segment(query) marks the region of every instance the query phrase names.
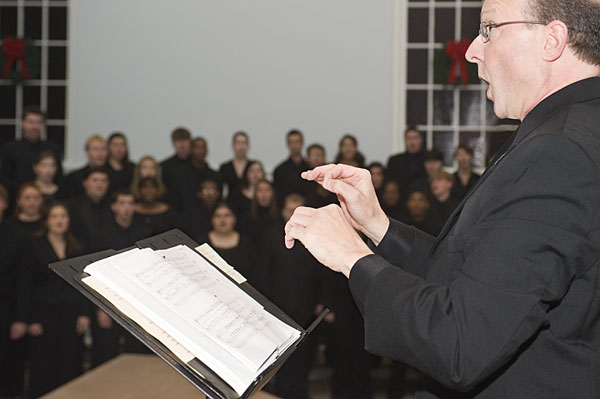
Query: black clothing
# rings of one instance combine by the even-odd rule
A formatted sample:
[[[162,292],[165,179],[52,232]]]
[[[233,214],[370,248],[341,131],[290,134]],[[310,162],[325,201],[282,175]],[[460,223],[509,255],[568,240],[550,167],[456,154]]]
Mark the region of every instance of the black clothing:
[[[39,140],[33,143],[23,138],[22,139],[10,142],[5,144],[0,152],[1,172],[2,176],[15,186],[26,181],[35,181],[35,176],[33,169],[33,165],[38,154],[43,151],[50,151],[55,155],[57,170],[55,178],[55,182],[61,181],[62,173],[62,154],[58,147],[52,142]]]
[[[298,193],[304,196],[306,195],[306,186],[305,181],[300,177],[301,172],[311,169],[307,162],[303,158],[299,164],[295,164],[290,157],[287,160],[279,164],[275,169],[273,175],[273,182],[278,198],[278,202],[281,207],[286,196],[292,193]]]
[[[108,249],[113,249],[118,250],[133,246],[138,241],[152,235],[149,229],[139,218],[134,217],[132,223],[129,227],[124,228],[111,219],[97,235],[93,242],[94,248],[90,250],[94,252]],[[103,328],[98,325],[96,313],[94,310],[91,317],[91,327],[93,343],[92,350],[92,365],[95,367],[116,356],[120,353],[121,349],[120,341],[122,337],[127,337],[124,339],[133,339],[128,332],[113,321],[111,327],[107,328]]]
[[[258,207],[257,212],[257,218],[252,217],[249,212],[248,212],[242,216],[238,223],[239,229],[240,232],[248,236],[258,248],[261,244],[263,235],[268,228],[274,223],[278,223],[280,218],[271,218],[269,215],[270,208]]]
[[[252,200],[246,197],[242,192],[241,188],[237,188],[229,192],[226,202],[232,207],[239,221],[240,217],[249,211],[252,201]]]
[[[188,164],[172,170],[178,172],[172,176],[173,180],[170,184],[168,190],[168,202],[177,212],[182,213],[186,210],[192,208],[198,201],[196,193],[200,187],[202,182],[206,180],[215,180],[222,190],[222,178],[220,174],[211,168],[206,163],[200,168],[193,166],[190,161]]]
[[[402,203],[400,203],[394,206],[389,206],[382,204],[382,209],[386,215],[394,219],[399,220],[404,220],[406,217],[406,212],[407,214],[405,207]]]
[[[394,220],[373,254],[360,259],[351,270],[349,282],[354,297],[365,318],[366,344],[368,350],[389,356],[415,366],[443,384],[417,392],[417,398],[596,398],[600,388],[600,307],[598,281],[600,270],[600,214],[597,207],[600,194],[600,135],[600,78],[590,78],[565,87],[542,101],[525,117],[516,134],[452,214],[437,239]]]
[[[230,193],[239,187],[242,179],[237,176],[232,160],[224,163],[220,165],[219,172],[223,178],[223,182],[227,185],[228,193]]]
[[[86,165],[86,166],[71,172],[65,176],[62,184],[61,185],[61,198],[68,199],[80,197],[86,193],[83,186],[83,182],[86,171],[90,169],[90,165]]]
[[[22,236],[27,240],[31,238],[32,235],[38,232],[42,228],[43,224],[41,220],[36,221],[32,222],[25,222],[20,220],[16,218],[6,219],[6,222],[10,229],[14,229]]]
[[[451,196],[444,202],[438,201],[435,197],[430,200],[430,208],[428,216],[432,222],[435,227],[433,236],[437,236],[448,219],[454,210],[459,204],[459,200],[455,199],[455,198]]]
[[[104,228],[109,221],[113,219],[113,215],[109,207],[109,202],[106,198],[96,204],[84,195],[69,201],[69,211],[71,219],[71,230],[80,241],[88,248],[93,247],[93,240],[100,230]]]
[[[452,190],[452,196],[460,201],[472,187],[474,187],[478,180],[479,180],[480,176],[474,172],[472,172],[466,185],[463,185],[458,173],[457,171],[454,175],[454,182]]]
[[[22,266],[23,247],[26,239],[23,232],[14,224],[3,220],[0,224],[0,350],[0,396],[16,396],[22,393],[23,388],[24,356],[24,342],[10,340],[9,332],[12,322],[16,320],[16,310],[17,276],[18,268]]]
[[[126,189],[128,190],[132,181],[135,168],[135,164],[127,160],[124,164],[121,170],[114,170],[110,163],[106,164],[108,172],[109,178],[110,183],[108,193],[112,193],[118,190]]]
[[[136,213],[136,217],[138,217],[147,228],[150,232],[150,235],[154,235],[170,230],[179,226],[179,218],[176,212],[170,207],[168,210],[162,213],[152,215],[148,215]]]
[[[197,242],[201,239],[204,239],[212,227],[210,219],[210,212],[205,209],[199,202],[197,205],[185,211],[181,216],[181,230]]]
[[[162,176],[163,181],[169,190],[173,184],[178,173],[179,168],[189,166],[189,157],[184,159],[180,158],[175,154],[167,159],[162,161],[160,164],[161,168]]]
[[[413,154],[407,152],[391,156],[388,160],[387,166],[385,171],[387,179],[393,180],[399,183],[400,188],[406,195],[410,186],[417,178],[426,177],[426,172],[423,163],[423,152]]]
[[[319,183],[310,181],[305,185],[306,189],[306,205],[310,207],[318,208],[332,204],[338,204],[339,202],[336,195],[324,189]]]
[[[273,223],[265,233],[262,242],[260,267],[261,275],[258,289],[276,305],[299,324],[306,328],[314,318],[314,312],[317,301],[319,283],[317,273],[319,265],[315,258],[298,242],[290,251],[284,246],[284,236],[283,221],[279,219],[278,223]],[[307,398],[308,373],[311,363],[311,342],[305,342],[306,346],[293,355],[277,374],[277,393],[283,397],[290,398]]]
[[[94,240],[92,244],[89,248],[91,252],[96,252],[108,249],[112,249],[119,250],[133,246],[136,242],[152,235],[152,232],[142,219],[140,215],[136,214],[133,218],[131,225],[125,229],[115,221],[114,216],[106,221],[101,229],[93,234]]]
[[[24,318],[30,323],[41,323],[44,333],[38,337],[29,336],[30,385],[30,397],[37,397],[63,384],[82,373],[83,338],[75,333],[76,321],[79,316],[89,316],[89,309],[87,300],[49,268],[48,264],[60,260],[46,237],[31,240],[25,264],[25,273],[19,277],[25,281],[23,291],[19,293],[19,299],[25,312]],[[68,257],[77,256],[72,250],[68,249]]]
[[[232,248],[217,248],[210,240],[207,233],[198,243],[208,243],[227,263],[233,267],[246,278],[251,285],[256,286],[254,284],[256,273],[255,266],[256,268],[257,254],[252,242],[249,238],[242,234],[239,235],[239,241],[238,245]]]

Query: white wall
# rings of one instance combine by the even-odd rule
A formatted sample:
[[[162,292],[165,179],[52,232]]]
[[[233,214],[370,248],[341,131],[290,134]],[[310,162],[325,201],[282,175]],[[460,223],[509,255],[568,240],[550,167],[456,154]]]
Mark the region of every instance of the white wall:
[[[245,130],[251,135],[251,156],[262,160],[269,171],[286,155],[284,135],[291,128],[298,128],[305,133],[306,143],[319,142],[326,146],[329,160],[337,153],[337,142],[343,133],[350,132],[358,136],[360,149],[370,160],[385,160],[392,150],[393,126],[394,0],[257,0],[172,0],[79,0],[70,3],[70,29],[67,157],[66,167],[75,167],[85,163],[83,148],[86,137],[93,133],[106,135],[118,129],[128,134],[133,160],[149,153],[161,159],[171,154],[169,134],[175,126],[186,126],[196,135],[206,136],[209,144],[209,163],[214,167],[231,156],[230,137],[234,131]]]

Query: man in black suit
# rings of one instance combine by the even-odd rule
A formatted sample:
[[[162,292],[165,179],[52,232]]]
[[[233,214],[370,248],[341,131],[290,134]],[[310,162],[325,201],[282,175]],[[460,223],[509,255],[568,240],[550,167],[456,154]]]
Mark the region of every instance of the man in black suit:
[[[62,178],[61,157],[61,153],[58,147],[53,143],[42,139],[42,133],[45,127],[45,114],[39,107],[26,107],[23,112],[22,123],[22,138],[8,143],[1,149],[0,158],[1,166],[0,171],[3,178],[14,187],[23,182],[35,180],[35,175],[33,169],[34,162],[38,154],[43,151],[51,151],[55,156],[58,169],[56,176],[56,180]]]
[[[406,225],[386,218],[379,206],[367,171],[341,165],[324,167],[304,174],[304,178],[315,179],[342,198],[342,208],[331,205],[320,209],[298,208],[286,226],[286,242],[289,248],[297,238],[322,263],[348,276],[351,291],[365,319],[366,349],[414,365],[436,381],[417,392],[417,398],[597,398],[600,392],[600,217],[598,201],[600,197],[600,30],[594,28],[600,20],[599,0],[560,1],[556,0],[486,0],[482,7],[480,33],[467,51],[467,59],[478,64],[479,76],[490,84],[487,93],[499,118],[518,118],[523,122],[475,186],[453,212],[437,239]],[[359,228],[372,242],[368,248],[352,228]]]
[[[308,170],[310,167],[302,155],[302,149],[304,144],[304,140],[302,132],[294,129],[289,131],[286,136],[286,144],[289,151],[289,155],[288,159],[282,162],[274,169],[273,176],[273,183],[275,187],[278,198],[278,203],[282,208],[284,198],[291,193],[297,193],[305,196],[305,192],[306,185],[299,176],[301,172]]]
[[[426,172],[424,166],[424,142],[423,137],[419,131],[415,128],[410,127],[404,131],[405,147],[405,152],[391,156],[388,160],[386,171],[386,179],[395,181],[399,184],[402,191],[406,195],[412,183],[421,178],[426,178]]]
[[[109,207],[109,200],[107,196],[109,185],[109,179],[108,170],[103,167],[90,167],[84,171],[82,186],[84,191],[84,194],[69,201],[69,207],[71,222],[71,229],[83,245],[86,250],[95,249],[96,234],[107,225],[108,221],[112,219],[112,214]]]

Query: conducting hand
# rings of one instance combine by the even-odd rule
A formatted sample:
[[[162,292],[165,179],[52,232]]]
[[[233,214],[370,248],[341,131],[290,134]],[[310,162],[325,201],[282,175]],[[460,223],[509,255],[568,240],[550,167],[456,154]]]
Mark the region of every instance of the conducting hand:
[[[301,176],[305,179],[318,182],[326,189],[336,194],[344,213],[354,228],[361,231],[377,245],[388,230],[389,220],[381,208],[373,186],[370,174],[368,170],[341,164],[320,166],[310,171],[303,172]]]
[[[348,278],[352,267],[360,258],[372,253],[353,227],[341,208],[336,205],[330,205],[317,209],[299,206],[285,225],[285,243],[287,248],[292,248],[297,238],[317,260],[334,271],[341,272]]]

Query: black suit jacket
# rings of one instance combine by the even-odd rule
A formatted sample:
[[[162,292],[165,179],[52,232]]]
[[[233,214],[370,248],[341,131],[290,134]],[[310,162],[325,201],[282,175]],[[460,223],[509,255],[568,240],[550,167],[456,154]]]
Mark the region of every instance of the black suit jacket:
[[[394,221],[374,254],[359,260],[350,274],[350,287],[365,320],[367,350],[387,355],[418,367],[443,385],[429,387],[418,393],[417,398],[600,398],[600,78],[592,78],[570,85],[544,100],[525,118],[508,149],[486,172],[455,211],[437,239],[415,229]]]

